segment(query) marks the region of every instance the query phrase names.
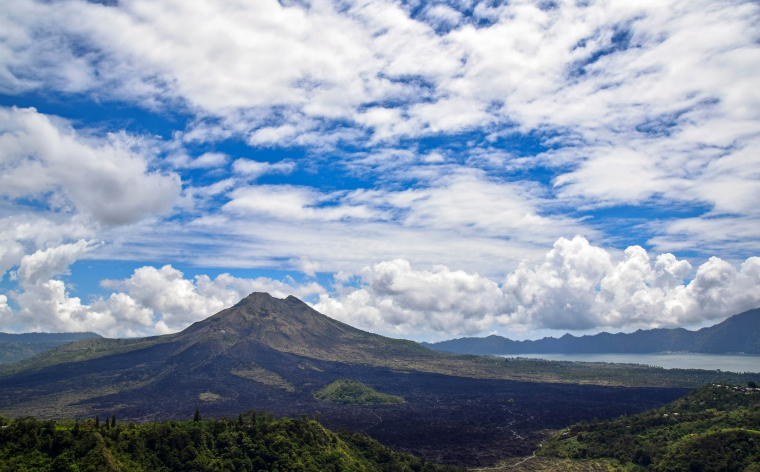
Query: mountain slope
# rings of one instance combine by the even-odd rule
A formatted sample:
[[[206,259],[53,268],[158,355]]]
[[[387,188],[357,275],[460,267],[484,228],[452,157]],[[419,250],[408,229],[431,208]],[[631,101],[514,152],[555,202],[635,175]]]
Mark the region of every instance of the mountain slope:
[[[556,353],[570,354],[575,353],[649,353],[671,351],[680,351],[700,353],[737,353],[760,354],[760,309],[755,309],[731,317],[716,325],[695,331],[690,331],[682,328],[666,329],[639,330],[633,333],[602,333],[577,337],[567,334],[558,339],[549,337],[533,341],[515,341],[499,336],[493,335],[483,338],[463,338],[435,343],[421,343],[425,346],[435,350],[463,354],[501,354]]]
[[[68,343],[90,338],[101,338],[98,334],[89,332],[73,333],[34,333],[12,334],[0,332],[0,363],[14,362],[22,359],[27,358],[39,353]]]
[[[49,333],[29,333],[13,334],[0,332],[0,343],[67,343],[92,338],[101,338],[101,336],[92,332]]]
[[[617,461],[619,466],[634,468],[639,465],[655,471],[718,470],[750,470],[745,468],[760,461],[760,390],[756,388],[713,384],[696,389],[685,397],[658,409],[627,417],[589,424],[577,424],[553,436],[538,453],[542,456],[575,459],[604,459]]]

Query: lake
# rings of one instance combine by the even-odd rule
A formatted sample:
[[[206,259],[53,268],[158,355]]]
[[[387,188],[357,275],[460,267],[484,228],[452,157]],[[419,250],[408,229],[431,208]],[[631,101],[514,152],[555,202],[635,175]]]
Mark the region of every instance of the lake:
[[[640,364],[670,368],[718,370],[733,372],[760,372],[760,356],[754,355],[734,355],[691,353],[664,353],[642,354],[604,354],[591,353],[587,354],[525,354],[501,355],[501,357],[511,357],[538,358],[548,360],[620,363]]]

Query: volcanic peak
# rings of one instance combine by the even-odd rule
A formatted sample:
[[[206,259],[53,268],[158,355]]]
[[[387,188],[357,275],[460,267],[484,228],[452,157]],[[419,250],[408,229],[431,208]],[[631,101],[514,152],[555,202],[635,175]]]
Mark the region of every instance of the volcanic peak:
[[[414,342],[395,340],[360,330],[321,314],[294,296],[279,300],[267,293],[254,292],[235,305],[205,320],[195,323],[177,335],[174,339],[182,343],[216,343],[228,346],[243,343],[263,344],[278,351],[327,360],[359,359],[370,351],[378,350],[388,352],[389,348],[415,351],[426,350]]]

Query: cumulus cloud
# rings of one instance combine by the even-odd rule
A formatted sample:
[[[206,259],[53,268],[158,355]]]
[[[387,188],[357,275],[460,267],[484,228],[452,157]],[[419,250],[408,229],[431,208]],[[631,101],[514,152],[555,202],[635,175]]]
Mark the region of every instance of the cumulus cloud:
[[[94,241],[81,240],[75,243],[61,245],[36,252],[22,258],[17,272],[17,276],[22,292],[10,292],[14,300],[20,307],[18,311],[9,316],[10,324],[22,326],[25,330],[40,331],[95,331],[105,334],[120,332],[129,335],[145,332],[145,327],[153,325],[149,313],[136,307],[124,298],[115,295],[106,300],[99,300],[90,305],[83,304],[80,298],[70,296],[64,282],[51,278],[68,272],[69,266],[81,255],[95,248],[99,244]]]
[[[483,331],[493,325],[494,317],[506,310],[505,297],[496,282],[475,274],[468,274],[462,271],[452,271],[444,266],[437,266],[429,271],[415,271],[406,259],[379,263],[361,270],[362,287],[338,297],[322,294],[314,309],[347,323],[397,334],[407,334],[415,332],[468,333]]]
[[[150,170],[150,156],[140,152],[132,138],[123,134],[113,134],[103,139],[83,137],[63,123],[33,109],[14,108],[0,108],[0,195],[13,199],[26,198],[39,199],[54,208],[66,210],[69,204],[103,223],[111,225],[132,223],[146,216],[164,213],[171,208],[180,191],[181,183],[178,176]]]
[[[660,254],[652,261],[644,249],[638,246],[630,246],[616,264],[608,250],[591,245],[584,237],[560,238],[542,262],[532,268],[526,263],[509,273],[501,287],[490,279],[440,266],[430,271],[416,271],[404,260],[381,263],[362,269],[359,287],[335,296],[322,295],[315,308],[344,321],[390,333],[405,334],[425,332],[448,335],[484,332],[500,325],[511,329],[540,328],[563,330],[654,328],[693,325],[715,320],[760,306],[760,257],[749,258],[737,269],[726,261],[713,257],[699,267],[693,279],[687,284],[683,281],[691,273],[692,265],[669,254]]]
[[[212,279],[206,275],[200,275],[192,279],[185,279],[183,273],[168,265],[158,268],[147,266],[136,269],[130,278],[119,280],[103,280],[101,286],[118,291],[109,296],[95,298],[88,304],[77,297],[72,297],[63,281],[49,278],[65,273],[77,257],[95,247],[93,242],[81,241],[75,243],[62,245],[24,257],[17,274],[23,291],[10,293],[20,308],[14,313],[7,304],[7,298],[0,296],[0,321],[7,326],[17,326],[24,330],[63,331],[94,331],[105,336],[138,336],[176,332],[223,309],[233,305],[252,292],[265,291],[279,298],[295,295],[301,297],[325,293],[325,289],[316,282],[301,284],[279,281],[264,277],[252,279],[238,278],[225,273]]]
[[[714,320],[760,306],[758,267],[760,258],[748,258],[738,270],[726,261],[713,257],[699,267],[692,281],[684,285],[684,280],[692,266],[686,261],[679,261],[671,254],[658,255],[653,262],[643,248],[634,245],[626,250],[622,261],[611,265],[609,254],[588,244],[584,238],[576,237],[572,241],[560,239],[547,256],[545,262],[531,269],[525,264],[507,277],[504,287],[520,304],[513,317],[515,321],[556,329],[584,329],[600,327],[669,327],[694,324],[709,320]]]
[[[56,246],[67,240],[76,240],[82,238],[94,238],[94,231],[83,218],[78,215],[56,221],[37,214],[24,213],[0,218],[0,281],[9,269],[18,265],[26,254],[39,249]]]
[[[12,311],[8,304],[7,305],[8,299],[6,295],[0,295],[0,323],[6,324],[10,320],[12,313]]]

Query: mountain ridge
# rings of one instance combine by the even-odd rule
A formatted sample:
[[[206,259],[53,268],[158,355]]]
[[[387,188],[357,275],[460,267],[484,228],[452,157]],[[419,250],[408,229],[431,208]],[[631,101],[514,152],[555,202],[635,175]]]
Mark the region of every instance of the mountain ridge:
[[[79,341],[84,339],[95,338],[102,338],[102,336],[93,332],[74,332],[52,333],[41,332],[19,333],[19,334],[0,332],[0,343],[48,343],[55,342],[59,343]]]
[[[547,337],[538,340],[516,341],[497,335],[491,335],[483,338],[467,337],[433,343],[420,343],[433,350],[462,354],[494,355],[513,354],[553,354],[686,352],[720,354],[735,353],[760,354],[760,309],[753,309],[730,317],[718,324],[692,331],[683,328],[640,330],[630,333],[610,333],[604,332],[593,335],[576,336],[566,334],[559,338]]]
[[[15,334],[0,332],[0,364],[8,363],[18,361],[33,356],[42,352],[68,343],[90,338],[102,338],[97,333],[87,332],[59,333],[27,333]]]

